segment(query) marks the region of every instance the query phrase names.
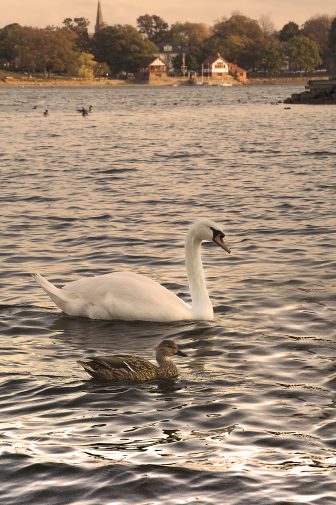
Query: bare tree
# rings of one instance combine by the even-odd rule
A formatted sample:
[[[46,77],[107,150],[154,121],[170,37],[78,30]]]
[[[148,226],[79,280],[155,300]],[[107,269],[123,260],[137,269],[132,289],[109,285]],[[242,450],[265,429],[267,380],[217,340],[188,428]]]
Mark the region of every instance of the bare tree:
[[[266,15],[261,15],[259,19],[259,24],[265,38],[267,38],[271,36],[275,31],[275,27],[269,15],[265,14]]]

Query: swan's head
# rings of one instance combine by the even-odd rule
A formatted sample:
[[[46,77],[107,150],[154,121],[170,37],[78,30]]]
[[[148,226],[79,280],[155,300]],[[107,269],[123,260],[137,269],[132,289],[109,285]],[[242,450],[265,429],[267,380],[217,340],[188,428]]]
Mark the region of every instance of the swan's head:
[[[232,252],[224,240],[225,234],[222,229],[220,225],[213,221],[208,219],[201,219],[192,225],[190,229],[190,233],[196,238],[201,241],[212,241],[218,245],[227,252],[230,253]]]
[[[171,340],[165,339],[157,346],[156,350],[157,354],[165,356],[172,356],[177,355],[186,357],[187,355],[180,350],[178,346],[175,342]]]

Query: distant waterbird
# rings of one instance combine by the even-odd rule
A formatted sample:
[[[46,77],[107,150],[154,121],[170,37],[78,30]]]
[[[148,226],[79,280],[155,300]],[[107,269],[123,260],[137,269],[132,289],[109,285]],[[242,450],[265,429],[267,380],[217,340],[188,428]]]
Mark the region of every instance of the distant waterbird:
[[[49,114],[49,113],[48,109],[46,109],[43,114],[44,116],[48,116]]]
[[[178,370],[172,359],[173,356],[187,356],[174,341],[168,339],[163,341],[156,347],[156,360],[159,366],[153,364],[149,361],[141,357],[128,354],[121,354],[109,356],[99,356],[86,361],[80,360],[76,362],[81,365],[89,375],[96,379],[112,381],[125,381],[138,382],[149,381],[159,379],[169,379],[178,376]]]
[[[83,115],[81,116],[88,116],[92,109],[92,107],[91,105],[89,108],[89,109],[87,109],[83,107],[79,109],[77,109],[77,112],[79,112]],[[90,108],[91,107],[91,110]]]
[[[71,316],[80,316],[94,319],[113,320],[134,320],[166,322],[184,320],[212,320],[214,316],[212,304],[207,289],[201,259],[201,241],[211,241],[230,254],[230,249],[224,240],[225,234],[217,223],[208,219],[201,219],[192,225],[186,234],[185,249],[185,261],[192,303],[187,303],[170,290],[150,278],[128,271],[118,272],[80,279],[69,283],[61,289],[53,285],[38,273],[32,274],[36,281],[58,307],[65,313]]]

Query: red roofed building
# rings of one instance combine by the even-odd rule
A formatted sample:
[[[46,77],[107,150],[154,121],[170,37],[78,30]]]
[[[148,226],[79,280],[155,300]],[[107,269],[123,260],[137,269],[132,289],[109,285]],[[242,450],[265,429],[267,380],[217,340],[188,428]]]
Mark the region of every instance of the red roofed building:
[[[244,69],[235,64],[231,63],[229,63],[229,71],[230,75],[234,77],[236,79],[241,82],[246,82],[247,80],[247,71]]]
[[[154,56],[154,57],[149,58],[144,62],[142,67],[137,74],[137,77],[146,80],[153,78],[159,78],[166,77],[168,68],[166,62],[162,58]]]

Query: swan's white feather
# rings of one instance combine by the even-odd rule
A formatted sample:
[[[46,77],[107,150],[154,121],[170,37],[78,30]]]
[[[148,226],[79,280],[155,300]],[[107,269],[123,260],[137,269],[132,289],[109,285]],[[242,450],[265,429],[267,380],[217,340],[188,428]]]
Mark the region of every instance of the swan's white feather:
[[[200,319],[209,320],[213,319],[213,308],[206,288],[201,259],[201,241],[206,240],[215,240],[213,234],[224,236],[217,224],[211,220],[203,219],[192,225],[187,234],[185,251],[186,255],[186,266],[192,302],[191,306],[172,292],[150,278],[129,271],[112,273],[88,278],[83,278],[68,284],[61,289],[56,287],[39,274],[33,275],[38,283],[60,309],[68,315],[89,317],[93,319],[158,321],[167,322],[183,320]],[[227,246],[222,241],[222,248],[230,252]]]
[[[34,276],[40,285],[61,310],[69,315],[88,317],[94,319],[106,319],[162,321],[166,322],[180,320],[188,320],[192,318],[190,306],[172,292],[150,278],[131,272],[117,272],[104,275],[79,279],[66,285],[62,289],[58,289],[38,273]]]

